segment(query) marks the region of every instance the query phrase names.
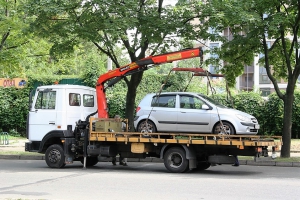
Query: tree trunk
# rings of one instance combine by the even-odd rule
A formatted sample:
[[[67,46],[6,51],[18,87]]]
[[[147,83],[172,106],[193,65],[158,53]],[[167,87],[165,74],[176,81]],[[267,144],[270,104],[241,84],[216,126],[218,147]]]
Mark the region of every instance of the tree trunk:
[[[140,73],[138,73],[131,75],[131,78],[128,84],[128,88],[126,96],[126,100],[125,117],[128,119],[130,131],[134,131],[134,124],[133,126],[135,111],[135,101],[137,92],[137,88],[141,81],[143,74],[141,71]]]
[[[294,89],[288,88],[287,88],[286,94],[284,96],[284,108],[283,125],[282,136],[283,144],[281,150],[281,157],[286,157],[286,158],[290,157],[291,139],[292,118],[293,107],[294,97]]]

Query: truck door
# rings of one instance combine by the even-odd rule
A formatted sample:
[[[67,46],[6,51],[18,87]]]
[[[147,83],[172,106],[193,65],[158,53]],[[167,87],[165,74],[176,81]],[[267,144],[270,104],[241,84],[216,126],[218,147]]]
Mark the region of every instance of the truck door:
[[[211,118],[211,112],[210,110],[202,109],[202,105],[206,103],[197,97],[186,95],[180,95],[179,106],[178,118],[178,122],[177,127],[178,127],[178,131],[183,132],[210,133],[211,131],[211,122],[210,124]]]
[[[41,141],[44,136],[49,132],[57,129],[57,113],[56,109],[57,105],[57,90],[53,89],[43,89],[45,90],[36,91],[38,92],[31,107],[29,112],[28,133],[28,139],[32,141]]]
[[[97,109],[97,105],[95,100],[96,96],[94,91],[85,89],[68,89],[66,93],[66,98],[68,99],[68,103],[66,111],[66,124],[68,125],[72,125],[72,129],[74,129],[76,123],[79,119],[81,120],[85,120],[88,115],[96,111]]]

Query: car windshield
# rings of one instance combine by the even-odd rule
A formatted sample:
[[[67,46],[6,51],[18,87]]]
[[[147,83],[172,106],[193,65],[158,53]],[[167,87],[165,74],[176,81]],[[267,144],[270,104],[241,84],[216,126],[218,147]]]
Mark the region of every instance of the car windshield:
[[[202,94],[197,94],[209,102],[217,106],[218,107],[223,108],[227,108],[227,107],[221,104],[217,101],[207,96]]]

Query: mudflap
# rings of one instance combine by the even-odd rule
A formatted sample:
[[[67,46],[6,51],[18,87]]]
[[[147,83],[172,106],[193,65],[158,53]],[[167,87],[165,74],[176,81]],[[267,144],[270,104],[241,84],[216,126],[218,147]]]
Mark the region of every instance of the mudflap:
[[[73,162],[75,155],[75,138],[64,138],[64,146],[63,146],[65,157],[65,164],[69,164],[73,163]]]

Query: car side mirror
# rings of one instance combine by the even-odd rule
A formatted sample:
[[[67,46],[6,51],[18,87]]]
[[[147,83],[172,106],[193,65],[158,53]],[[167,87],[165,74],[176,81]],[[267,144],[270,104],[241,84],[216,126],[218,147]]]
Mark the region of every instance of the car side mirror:
[[[209,110],[210,108],[205,104],[203,104],[202,107],[203,110]]]

